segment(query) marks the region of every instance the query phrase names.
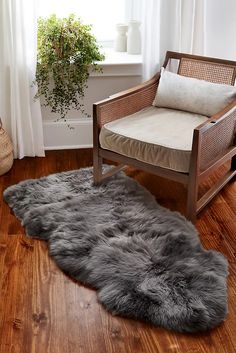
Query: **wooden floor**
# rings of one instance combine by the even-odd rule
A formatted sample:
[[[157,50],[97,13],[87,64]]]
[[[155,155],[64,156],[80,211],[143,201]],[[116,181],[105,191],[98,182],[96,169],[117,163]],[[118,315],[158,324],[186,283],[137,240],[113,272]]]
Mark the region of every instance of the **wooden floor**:
[[[178,334],[143,323],[118,317],[114,317],[105,311],[97,301],[96,292],[73,281],[60,271],[48,256],[46,243],[42,241],[26,238],[23,229],[20,224],[11,213],[7,205],[0,199],[0,353],[151,353],[236,353],[236,347],[236,185],[235,181],[226,186],[219,196],[215,198],[207,209],[201,213],[197,225],[203,245],[207,248],[219,250],[227,256],[230,264],[230,275],[228,281],[229,305],[229,313],[225,322],[212,331],[200,334]],[[0,196],[6,187],[28,178],[35,178],[57,172],[79,168],[92,165],[92,155],[91,150],[81,150],[77,151],[66,151],[48,152],[46,158],[26,158],[22,160],[16,160],[11,171],[0,178]],[[186,193],[183,187],[172,182],[166,182],[159,178],[134,170],[129,170],[128,173],[137,179],[151,191],[155,194],[159,203],[172,209],[183,210],[184,201]],[[202,188],[207,188],[207,183]],[[211,182],[215,181],[214,177]]]

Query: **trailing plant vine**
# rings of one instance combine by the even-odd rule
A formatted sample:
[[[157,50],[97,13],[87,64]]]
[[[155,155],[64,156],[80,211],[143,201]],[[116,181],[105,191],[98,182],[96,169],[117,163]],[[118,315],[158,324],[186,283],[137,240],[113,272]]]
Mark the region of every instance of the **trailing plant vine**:
[[[101,71],[96,62],[103,60],[104,56],[100,51],[96,39],[91,32],[91,26],[83,24],[73,14],[65,18],[57,18],[56,15],[52,15],[48,18],[38,18],[38,41],[37,64],[36,77],[35,81],[38,87],[38,91],[36,97],[44,96],[45,104],[43,105],[51,107],[51,111],[60,114],[60,119],[66,120],[66,115],[71,108],[79,110],[86,115],[82,100],[87,86],[87,82],[89,75],[89,70],[96,71]]]

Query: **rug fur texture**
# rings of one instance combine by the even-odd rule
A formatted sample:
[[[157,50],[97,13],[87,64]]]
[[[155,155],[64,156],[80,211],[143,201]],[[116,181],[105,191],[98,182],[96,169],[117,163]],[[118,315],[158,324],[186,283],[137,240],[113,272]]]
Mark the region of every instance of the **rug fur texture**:
[[[227,261],[221,253],[211,250],[207,251],[202,247],[195,227],[183,217],[158,205],[152,195],[135,181],[121,172],[99,186],[92,186],[92,167],[53,175],[38,179],[24,181],[5,190],[4,198],[24,226],[28,235],[48,241],[49,252],[61,269],[70,276],[97,289],[99,300],[111,313],[145,321],[172,330],[190,332],[206,330],[215,327],[225,318],[227,311]]]

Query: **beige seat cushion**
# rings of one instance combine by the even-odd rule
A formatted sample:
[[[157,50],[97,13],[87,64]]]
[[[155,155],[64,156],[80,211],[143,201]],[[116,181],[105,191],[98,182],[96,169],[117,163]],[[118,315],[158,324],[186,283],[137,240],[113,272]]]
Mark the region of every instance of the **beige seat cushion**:
[[[181,172],[188,172],[192,145],[193,129],[208,119],[206,116],[165,108],[159,108],[151,106],[131,115],[106,124],[102,128],[100,134],[100,144],[102,148],[154,165]]]

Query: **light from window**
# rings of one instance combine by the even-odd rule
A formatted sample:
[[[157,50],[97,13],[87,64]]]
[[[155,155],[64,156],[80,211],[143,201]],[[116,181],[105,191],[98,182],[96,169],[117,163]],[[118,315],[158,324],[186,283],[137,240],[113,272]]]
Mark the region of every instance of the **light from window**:
[[[92,0],[38,0],[38,15],[42,17],[47,17],[51,15],[51,14],[55,14],[59,17],[65,17],[72,13],[73,13],[82,20],[83,23],[92,25],[92,32],[100,42],[102,42],[114,40],[116,32],[115,25],[118,23],[123,23],[125,20],[126,0],[98,0],[100,1]]]

